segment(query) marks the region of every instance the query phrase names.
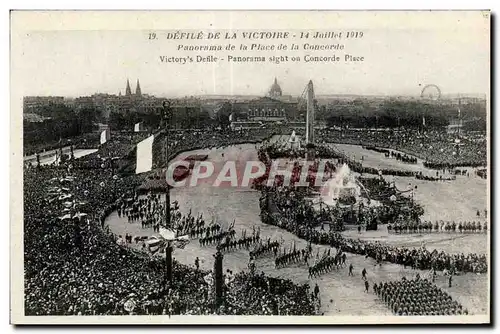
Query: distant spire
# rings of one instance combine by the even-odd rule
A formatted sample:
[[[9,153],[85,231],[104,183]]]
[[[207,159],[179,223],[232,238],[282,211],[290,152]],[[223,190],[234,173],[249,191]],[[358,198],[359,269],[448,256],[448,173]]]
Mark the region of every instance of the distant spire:
[[[135,95],[137,96],[141,96],[142,94],[141,95],[141,90],[139,80],[138,78],[137,81]]]
[[[127,78],[126,90],[125,94],[126,96],[130,96],[131,94],[131,90],[129,81]]]
[[[276,76],[274,82],[272,85],[269,91],[268,96],[273,97],[277,97],[282,96],[282,92],[281,88],[278,83],[277,80]]]

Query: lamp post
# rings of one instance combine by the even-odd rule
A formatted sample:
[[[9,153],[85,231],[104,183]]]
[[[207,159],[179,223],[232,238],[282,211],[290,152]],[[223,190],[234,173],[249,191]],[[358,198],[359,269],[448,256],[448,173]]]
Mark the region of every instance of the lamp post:
[[[168,163],[169,159],[168,155],[169,135],[169,128],[172,117],[172,110],[170,101],[164,101],[163,104],[162,115],[162,119],[164,123],[165,129],[165,182],[166,186],[165,193],[166,191],[165,208],[165,227],[170,229],[171,225],[170,200],[170,187],[167,181],[166,175],[168,168]],[[168,240],[165,250],[165,288],[167,283],[171,283],[172,281],[173,274],[172,270],[173,264],[172,254],[173,250],[172,242]]]
[[[168,168],[168,163],[169,159],[168,155],[169,137],[169,129],[172,116],[172,110],[170,101],[164,101],[163,104],[162,115],[162,119],[164,123],[165,129],[165,165],[166,197],[166,207],[165,224],[166,228],[169,228],[171,223],[170,210],[170,187],[166,179],[166,175]]]
[[[224,289],[223,284],[224,280],[223,271],[223,254],[218,250],[216,254],[214,255],[215,259],[214,265],[215,281],[215,305],[216,309],[222,305],[223,303],[224,298],[223,289]]]

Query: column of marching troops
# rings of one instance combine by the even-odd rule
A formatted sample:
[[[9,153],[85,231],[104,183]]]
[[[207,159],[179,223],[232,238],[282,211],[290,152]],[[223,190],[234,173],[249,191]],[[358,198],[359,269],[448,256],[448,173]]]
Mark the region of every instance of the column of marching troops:
[[[452,299],[450,295],[430,282],[426,279],[420,279],[416,279],[408,280],[404,278],[398,281],[378,283],[380,284],[374,284],[373,289],[375,293],[387,306],[394,314],[402,316],[413,315],[466,315],[470,312],[460,304]]]
[[[435,221],[434,223],[430,221],[399,221],[392,224],[388,224],[387,227],[389,233],[429,233],[433,232],[436,233],[440,232],[455,233],[479,233],[483,232],[486,233],[488,229],[487,222],[474,221],[460,222],[456,223],[455,221]]]
[[[342,251],[342,247],[337,248],[337,255],[331,255],[331,249],[325,250],[320,259],[319,250],[314,260],[314,264],[310,266],[309,261],[313,258],[311,241],[307,248],[296,249],[295,244],[288,250],[282,247],[283,240],[279,241],[269,239],[263,241],[260,237],[260,229],[254,228],[250,236],[246,236],[246,230],[242,231],[242,235],[237,239],[234,227],[234,221],[225,231],[222,225],[212,221],[207,227],[201,215],[196,218],[190,213],[186,216],[177,214],[173,216],[179,233],[187,234],[192,238],[199,238],[200,247],[215,245],[219,252],[228,252],[243,248],[248,250],[250,255],[249,266],[250,270],[255,272],[255,258],[274,255],[275,268],[279,269],[295,264],[304,264],[308,265],[309,278],[314,278],[346,265],[346,254]],[[420,280],[417,274],[417,280],[404,280],[373,284],[373,292],[397,315],[441,315],[468,314],[468,311],[455,301],[445,292],[426,280]],[[155,225],[160,223],[162,206],[159,202],[159,196],[150,194],[144,199],[135,198],[122,202],[118,208],[119,215],[123,214],[128,216],[130,220],[144,219],[148,225],[156,229]],[[362,275],[365,286],[365,292],[369,291],[370,284],[366,278],[367,271],[363,268]],[[349,264],[349,276],[353,276],[353,265]],[[178,208],[178,203],[174,201],[174,213]],[[381,263],[382,259],[377,259],[377,263]],[[450,273],[450,287],[452,278]]]

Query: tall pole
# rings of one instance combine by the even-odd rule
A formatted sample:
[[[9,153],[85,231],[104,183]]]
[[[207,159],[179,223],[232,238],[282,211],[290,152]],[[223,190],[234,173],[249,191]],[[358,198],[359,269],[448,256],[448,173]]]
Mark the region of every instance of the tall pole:
[[[223,255],[219,250],[215,255],[214,269],[215,277],[215,304],[216,308],[220,307],[223,303],[223,284],[224,280],[223,273]]]
[[[312,161],[315,159],[314,138],[314,125],[315,117],[314,94],[314,90],[312,80],[310,80],[307,86],[307,103],[306,126],[306,155],[305,157],[307,161]]]
[[[169,121],[170,115],[169,117],[170,111],[170,103],[167,107],[165,103],[163,104],[164,108],[165,126],[166,127],[165,132],[165,172],[166,190],[165,188],[166,194],[166,207],[165,222],[165,226],[169,229],[171,221],[170,212],[170,188],[168,183],[166,180],[166,175],[168,168],[168,163],[169,159],[168,155],[169,135]]]
[[[307,86],[307,102],[306,125],[306,144],[313,144],[314,142],[314,121],[315,117],[314,112],[314,90],[312,80],[310,80]]]
[[[166,184],[165,217],[165,227],[170,229],[171,225],[170,200],[170,189],[169,185],[167,181],[166,175],[168,168],[168,149],[169,129],[171,117],[171,111],[170,102],[166,103],[164,101],[163,106],[163,115],[165,122],[165,180]],[[170,283],[172,282],[173,272],[172,268],[173,266],[173,262],[172,255],[173,247],[170,241],[167,243],[165,251],[166,252],[165,265],[165,281]]]

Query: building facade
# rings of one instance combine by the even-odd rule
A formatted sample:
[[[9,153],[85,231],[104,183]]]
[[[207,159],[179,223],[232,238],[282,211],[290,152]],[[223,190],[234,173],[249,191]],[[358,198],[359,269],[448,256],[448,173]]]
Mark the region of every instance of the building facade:
[[[63,104],[65,100],[63,96],[27,96],[23,98],[23,113],[35,113],[38,109],[48,105],[55,104]]]
[[[294,100],[288,96],[283,96],[283,92],[277,81],[276,77],[268,92],[267,96],[251,100],[234,102],[232,105],[233,113],[239,117],[234,121],[243,120],[253,122],[272,122],[294,120],[299,116],[298,111],[298,101]]]

